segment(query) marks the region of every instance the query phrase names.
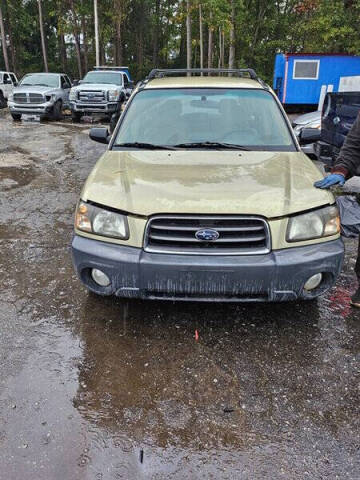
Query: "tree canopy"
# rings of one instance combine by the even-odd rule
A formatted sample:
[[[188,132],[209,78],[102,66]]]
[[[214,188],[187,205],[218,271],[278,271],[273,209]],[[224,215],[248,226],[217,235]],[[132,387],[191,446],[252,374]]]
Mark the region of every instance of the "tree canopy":
[[[200,67],[201,58],[204,66],[217,66],[252,67],[267,80],[271,80],[275,53],[280,52],[328,52],[360,54],[360,39],[358,33],[360,10],[360,0],[99,0],[98,5],[101,64],[116,65],[128,65],[135,79],[143,77],[154,67],[185,67],[188,61],[192,67]],[[94,0],[0,0],[0,5],[6,49],[0,35],[0,69],[6,69],[4,52],[10,68],[20,76],[31,71],[42,71],[45,67],[39,17],[41,12],[48,67],[50,71],[63,71],[78,79],[95,65]]]

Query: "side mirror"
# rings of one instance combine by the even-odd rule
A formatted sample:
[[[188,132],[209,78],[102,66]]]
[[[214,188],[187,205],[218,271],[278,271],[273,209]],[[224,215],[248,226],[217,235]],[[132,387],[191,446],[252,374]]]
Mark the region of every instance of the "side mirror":
[[[133,89],[134,87],[134,82],[133,81],[129,81],[129,88]]]
[[[18,86],[18,82],[16,81],[13,83],[14,87],[17,87]]]
[[[66,82],[63,86],[63,89],[70,89],[71,87],[71,85],[67,83]]]
[[[312,143],[314,143],[321,140],[321,130],[316,128],[303,128],[300,133],[299,137],[299,141],[300,145],[306,145]]]
[[[89,135],[90,138],[95,141],[104,144],[108,144],[110,141],[110,134],[107,128],[103,128],[95,127],[91,129]]]
[[[72,85],[75,86],[79,85],[80,81],[77,79],[73,80],[73,81]]]

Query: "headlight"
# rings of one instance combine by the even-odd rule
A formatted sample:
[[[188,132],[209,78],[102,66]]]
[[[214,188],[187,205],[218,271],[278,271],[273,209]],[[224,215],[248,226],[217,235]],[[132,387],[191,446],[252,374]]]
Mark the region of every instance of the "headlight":
[[[45,98],[47,102],[49,102],[53,99],[55,99],[56,95],[54,94],[48,94],[50,95],[45,95]]]
[[[75,221],[75,228],[79,230],[103,236],[122,239],[125,240],[129,238],[129,231],[127,217],[124,215],[97,207],[84,202],[79,202],[76,212]]]
[[[76,91],[75,89],[71,89],[69,95],[69,100],[72,101],[76,100]]]
[[[292,242],[308,240],[330,236],[338,234],[340,231],[340,220],[338,208],[335,206],[332,206],[295,216],[289,219],[286,238],[287,242]]]
[[[109,90],[108,93],[108,100],[111,101],[117,101],[119,97],[120,93],[120,91],[118,90]]]

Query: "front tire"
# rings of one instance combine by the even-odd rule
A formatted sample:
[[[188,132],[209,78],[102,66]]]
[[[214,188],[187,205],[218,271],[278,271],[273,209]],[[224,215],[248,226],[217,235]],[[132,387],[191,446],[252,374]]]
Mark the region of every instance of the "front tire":
[[[61,100],[58,100],[54,105],[51,117],[54,120],[61,120],[62,118],[62,104]]]
[[[5,98],[3,94],[4,93],[0,91],[0,108],[6,108],[7,104],[7,100]]]
[[[14,121],[20,121],[22,116],[21,114],[11,113],[11,115]]]
[[[83,116],[82,113],[72,111],[71,115],[72,119],[72,122],[75,123],[80,123],[82,116]]]

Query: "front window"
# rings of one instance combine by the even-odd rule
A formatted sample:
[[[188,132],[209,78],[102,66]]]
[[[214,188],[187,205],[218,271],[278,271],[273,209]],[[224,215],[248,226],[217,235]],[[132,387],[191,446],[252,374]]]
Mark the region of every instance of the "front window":
[[[251,150],[296,151],[292,136],[279,107],[272,94],[264,90],[250,89],[224,89],[184,88],[174,89],[152,89],[140,91],[133,99],[117,134],[114,145],[140,143],[156,145],[178,146],[193,143],[219,143],[246,147]]]
[[[59,77],[58,75],[48,74],[32,74],[26,76],[21,80],[20,85],[23,86],[43,86],[47,87],[58,88],[59,86]]]
[[[121,86],[122,84],[122,77],[121,73],[111,72],[106,72],[99,71],[95,72],[91,72],[87,73],[83,80],[82,79],[81,83],[97,84],[109,84]]]

